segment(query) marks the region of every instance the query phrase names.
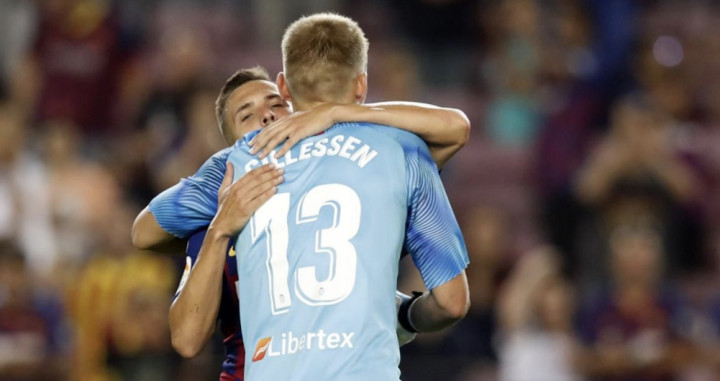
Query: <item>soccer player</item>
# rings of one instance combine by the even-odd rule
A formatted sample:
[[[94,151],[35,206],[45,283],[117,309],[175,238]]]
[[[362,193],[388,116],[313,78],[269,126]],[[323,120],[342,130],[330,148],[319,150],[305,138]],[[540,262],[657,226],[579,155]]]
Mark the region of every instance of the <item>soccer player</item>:
[[[262,194],[274,194],[251,217],[240,207],[239,188],[229,188],[210,226],[199,256],[220,251],[242,227],[236,241],[241,326],[244,339],[254,345],[254,351],[246,353],[245,375],[247,380],[281,379],[286,380],[399,380],[399,353],[395,327],[395,294],[399,257],[405,244],[430,291],[403,304],[398,318],[408,330],[427,331],[441,330],[464,316],[470,303],[465,271],[468,261],[463,240],[428,148],[415,134],[368,123],[340,123],[318,135],[305,138],[280,158],[273,153],[260,159],[251,145],[257,132],[251,132],[236,143],[228,159],[236,180],[263,164],[272,163],[283,171],[286,181],[277,180]],[[297,110],[310,109],[319,102],[363,103],[367,89],[367,41],[356,23],[340,15],[322,14],[301,18],[289,27],[282,41],[284,72],[278,76],[278,88],[283,99],[291,99]]]
[[[208,224],[197,224],[197,220],[178,222],[183,219],[172,216],[173,211],[183,211],[171,205],[176,203],[189,203],[191,208],[196,207],[194,203],[213,204],[225,169],[226,150],[210,159],[197,174],[167,191],[151,203],[153,207],[146,209],[137,219],[133,231],[133,242],[141,248],[157,247],[175,235],[184,238],[190,235],[186,270],[171,311],[174,346],[184,357],[193,357],[206,345],[218,319],[224,338],[227,356],[223,366],[222,380],[242,379],[244,350],[240,333],[235,284],[237,280],[234,251],[220,257],[221,261],[210,267],[215,271],[204,271],[208,266],[193,270],[192,280],[188,282],[189,269],[206,261],[197,261],[197,255],[205,233],[203,229]],[[231,142],[246,132],[261,128],[278,119],[283,121],[271,125],[283,127],[277,131],[287,131],[288,126],[308,136],[324,130],[338,120],[366,120],[395,125],[412,130],[427,140],[440,167],[466,142],[469,125],[463,113],[458,110],[438,108],[426,105],[393,102],[373,105],[322,105],[311,111],[285,118],[290,112],[288,104],[280,100],[278,90],[260,67],[239,71],[229,79],[218,98],[217,117],[226,140]],[[201,308],[193,309],[192,295],[197,295]],[[209,186],[211,192],[203,192],[201,184]],[[246,176],[240,182],[252,180],[252,176]],[[160,217],[156,220],[152,213],[153,209]],[[249,104],[241,113],[234,112]]]

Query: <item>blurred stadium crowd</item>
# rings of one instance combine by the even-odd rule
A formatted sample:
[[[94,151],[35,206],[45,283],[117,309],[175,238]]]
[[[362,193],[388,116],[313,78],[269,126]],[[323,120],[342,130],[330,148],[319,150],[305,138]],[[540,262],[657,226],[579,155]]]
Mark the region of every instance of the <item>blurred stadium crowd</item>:
[[[460,108],[469,115],[473,129],[469,143],[447,166],[442,176],[466,238],[471,261],[468,271],[472,302],[470,314],[450,331],[422,336],[401,350],[404,380],[720,380],[720,47],[720,4],[707,0],[316,0],[297,2],[274,0],[0,0],[0,380],[217,380],[222,355],[217,342],[195,360],[183,361],[171,350],[166,316],[183,260],[135,251],[128,240],[132,219],[151,197],[194,171],[223,145],[214,116],[213,102],[224,80],[238,68],[263,64],[273,73],[281,69],[279,42],[285,25],[301,15],[333,9],[357,20],[370,39],[369,100],[413,100]],[[399,288],[406,292],[423,287],[410,263],[404,263]]]

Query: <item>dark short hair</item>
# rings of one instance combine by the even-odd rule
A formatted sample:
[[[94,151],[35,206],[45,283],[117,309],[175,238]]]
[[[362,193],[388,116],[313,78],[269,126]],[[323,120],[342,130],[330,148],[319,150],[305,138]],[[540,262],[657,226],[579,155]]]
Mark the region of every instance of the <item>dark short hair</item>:
[[[241,69],[235,72],[225,83],[221,90],[215,103],[215,111],[217,120],[223,136],[226,137],[230,127],[225,119],[225,113],[227,100],[234,90],[248,82],[256,80],[261,80],[270,81],[267,70],[260,65],[251,68]]]

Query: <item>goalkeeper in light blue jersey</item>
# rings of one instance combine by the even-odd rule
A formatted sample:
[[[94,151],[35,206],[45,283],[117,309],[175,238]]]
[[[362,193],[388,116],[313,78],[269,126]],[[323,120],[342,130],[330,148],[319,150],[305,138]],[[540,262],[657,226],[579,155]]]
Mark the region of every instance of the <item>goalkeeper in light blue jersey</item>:
[[[404,243],[418,267],[428,289],[434,289],[462,275],[468,261],[462,237],[439,178],[436,167],[425,144],[416,135],[383,126],[344,122],[332,127],[323,134],[305,139],[279,159],[265,158],[284,170],[285,182],[278,186],[277,193],[255,213],[239,236],[236,245],[238,270],[241,323],[246,344],[246,380],[282,379],[287,380],[398,380],[399,345],[395,334],[395,294],[399,257]],[[253,132],[237,143],[229,157],[236,178],[262,164],[262,160],[249,153]]]
[[[304,139],[284,155],[257,155],[251,146],[255,133],[248,134],[234,146],[227,163],[232,164],[235,180],[267,162],[283,169],[285,182],[277,186],[277,193],[255,212],[237,238],[240,311],[244,337],[247,345],[245,374],[247,380],[399,380],[399,354],[396,335],[395,294],[399,256],[403,245],[410,253],[428,289],[433,290],[404,304],[398,317],[409,330],[430,331],[446,327],[466,314],[469,298],[464,270],[469,262],[463,240],[428,148],[417,136],[383,126],[351,123],[335,125],[320,135]],[[356,102],[364,100],[366,89],[365,70],[367,43],[356,23],[338,15],[323,14],[302,18],[289,27],[283,40],[284,73],[277,78],[281,96],[291,99],[298,110],[310,109],[316,101]],[[232,206],[221,207],[209,229],[231,232],[222,214],[232,213]]]

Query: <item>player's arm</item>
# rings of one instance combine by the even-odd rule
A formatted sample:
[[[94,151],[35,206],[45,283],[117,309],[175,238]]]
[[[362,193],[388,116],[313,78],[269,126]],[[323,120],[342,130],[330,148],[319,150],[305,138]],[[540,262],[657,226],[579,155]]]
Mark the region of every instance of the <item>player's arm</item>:
[[[427,104],[407,102],[386,102],[365,105],[357,104],[323,104],[311,110],[297,112],[263,129],[252,141],[253,148],[252,153],[260,152],[260,158],[268,154],[280,144],[285,142],[275,155],[281,157],[303,138],[319,133],[336,123],[360,121],[394,126],[419,135],[428,145],[433,158],[440,169],[468,141],[470,127],[470,122],[465,114],[457,109],[439,107]]]
[[[413,133],[421,137],[427,144],[438,168],[442,168],[452,156],[460,150],[468,141],[471,126],[469,120],[462,110],[451,108],[445,108],[427,104],[412,102],[383,102],[366,105],[350,104],[336,109],[334,114],[337,119],[343,119],[344,112],[357,113],[353,117],[366,122],[395,126]],[[338,122],[353,121],[348,119],[336,121]]]
[[[282,180],[282,170],[267,165],[254,169],[231,185],[232,177],[232,164],[228,164],[221,188],[220,202],[217,214],[211,222],[199,252],[196,263],[191,265],[191,269],[185,281],[181,283],[176,298],[170,308],[169,323],[173,348],[185,358],[193,358],[204,348],[214,331],[222,294],[223,273],[229,242],[245,225],[254,212],[276,192],[276,187]]]
[[[139,213],[134,222],[132,227],[131,236],[133,245],[139,249],[170,253],[175,253],[182,252],[184,241],[164,230],[159,224],[152,213],[150,211],[148,206]]]
[[[398,314],[398,319],[402,326],[410,331],[420,332],[435,331],[445,328],[464,317],[470,305],[469,292],[465,270],[469,262],[463,238],[436,168],[426,148],[418,145],[417,150],[406,152],[407,169],[409,186],[409,211],[405,245],[421,275],[428,291],[403,302]]]
[[[164,191],[154,198],[146,208],[141,211],[134,222],[131,235],[133,244],[136,248],[160,251],[182,252],[183,240],[194,232],[207,227],[215,215],[217,208],[217,195],[224,175],[227,152],[224,150],[210,157],[193,176],[183,179],[177,184]]]
[[[405,301],[398,311],[400,325],[410,332],[432,332],[446,328],[464,317],[469,307],[469,293],[466,275],[464,271],[453,279],[424,293]]]

